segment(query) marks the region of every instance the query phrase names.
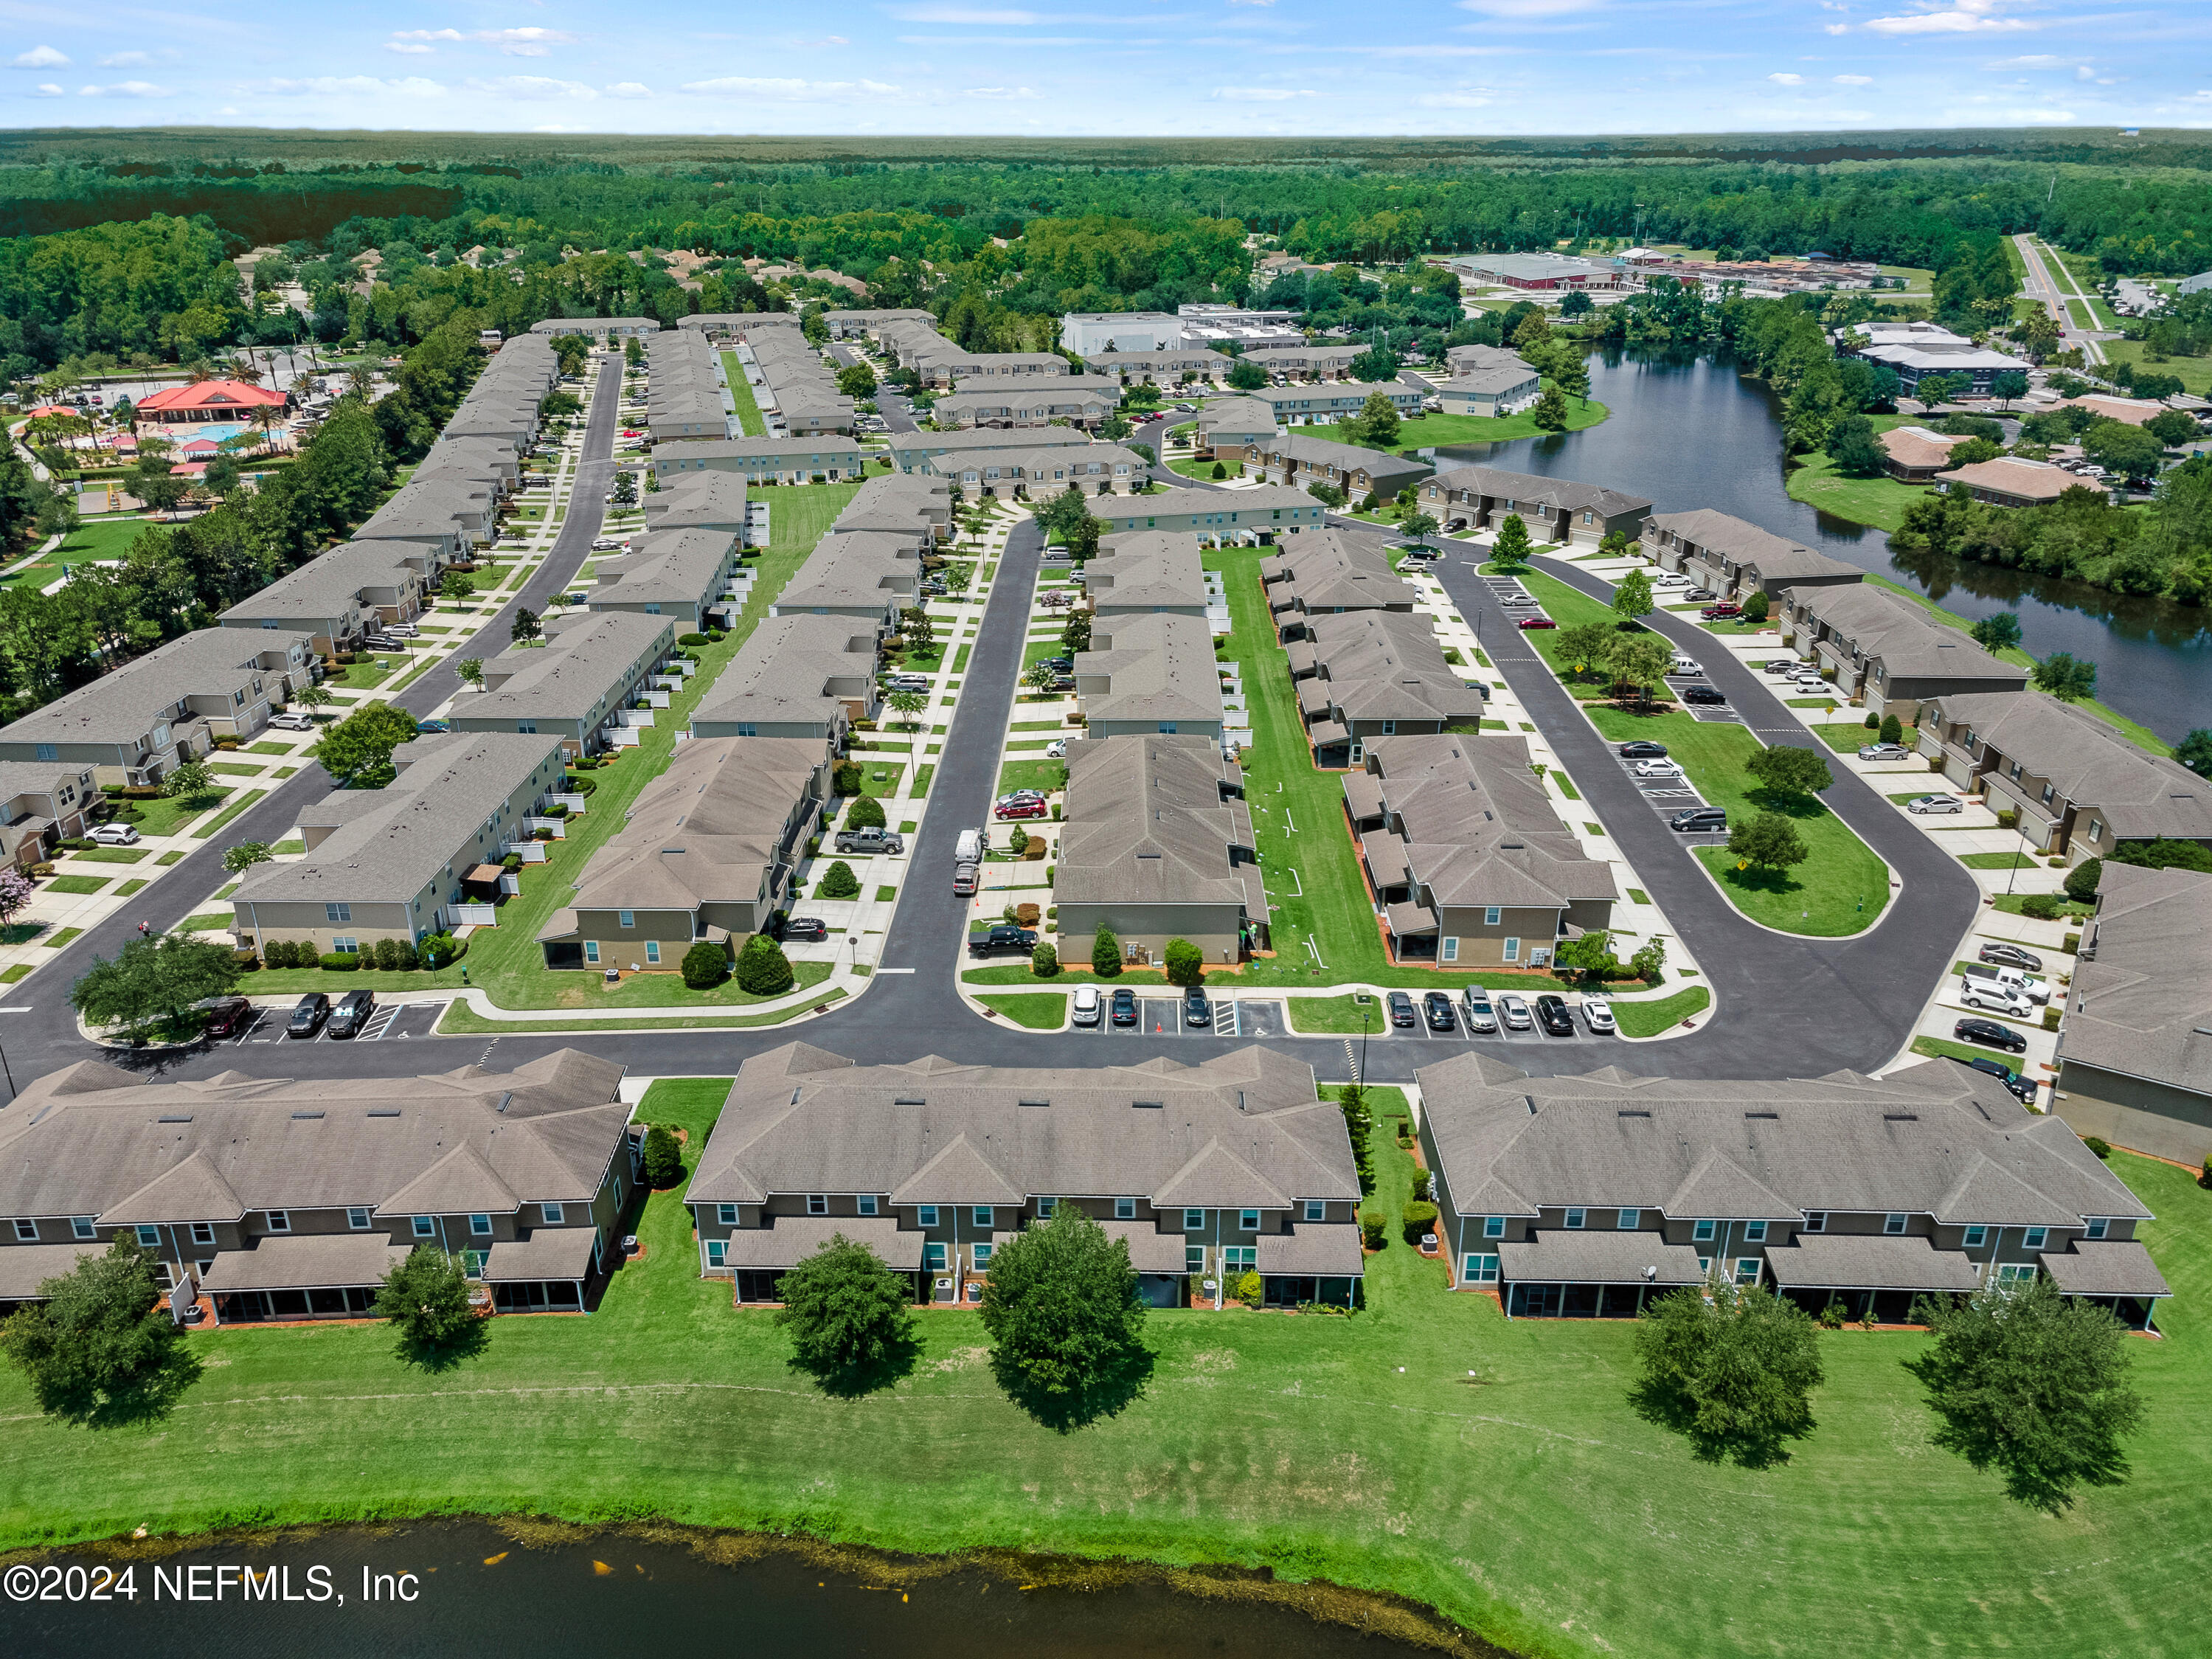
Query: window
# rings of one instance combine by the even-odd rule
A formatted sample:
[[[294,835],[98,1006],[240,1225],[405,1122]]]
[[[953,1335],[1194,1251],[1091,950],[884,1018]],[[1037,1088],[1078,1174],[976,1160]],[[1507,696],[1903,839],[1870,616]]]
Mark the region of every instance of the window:
[[[1136,1200],[1129,1196],[1115,1199],[1114,1218],[1124,1220],[1133,1219],[1135,1216]]]
[[[1239,1212],[1238,1227],[1241,1231],[1258,1231],[1261,1223],[1261,1212],[1257,1209],[1243,1209]]]
[[[878,1214],[878,1200],[875,1194],[863,1194],[856,1200],[857,1213],[862,1216],[875,1216]]]
[[[635,924],[633,911],[627,909],[618,910],[618,926],[625,930],[632,928]]]
[[[1586,1210],[1579,1207],[1569,1207],[1565,1213],[1565,1226],[1570,1230],[1579,1230],[1584,1227],[1586,1219]]]
[[[469,1222],[471,1235],[477,1237],[489,1237],[493,1230],[489,1214],[470,1214]]]
[[[38,1228],[35,1220],[26,1218],[16,1218],[14,1223],[15,1236],[19,1242],[35,1242],[38,1237]]]
[[[42,762],[53,762],[58,759],[58,745],[52,744],[39,744],[34,746],[34,759]]]
[[[2035,1263],[2003,1263],[1997,1265],[1994,1276],[1996,1283],[2009,1285],[2031,1283],[2037,1277],[2038,1270]]]
[[[1204,1272],[1204,1246],[1194,1244],[1186,1246],[1186,1272],[1195,1275]]]
[[[358,940],[356,936],[343,935],[334,935],[331,941],[333,952],[343,954],[358,954]]]
[[[585,960],[590,963],[597,963],[600,960],[599,942],[586,940],[584,945]]]
[[[657,964],[660,959],[660,948],[659,942],[656,940],[647,940],[645,948],[645,953],[647,963]]]
[[[1821,1233],[1825,1231],[1826,1215],[1826,1212],[1807,1212],[1802,1229],[1806,1233]]]
[[[1516,937],[1508,937],[1503,942],[1502,960],[1506,963],[1513,963],[1519,959],[1521,940]]]
[[[975,1206],[972,1212],[972,1218],[975,1225],[988,1228],[994,1224],[994,1208],[989,1206]]]
[[[1502,919],[1502,908],[1498,906],[1488,906],[1485,911],[1485,926],[1494,927],[1499,925]]]
[[[805,1200],[806,1213],[811,1216],[826,1216],[829,1212],[829,1204],[827,1196],[823,1194],[808,1194]]]
[[[1986,1242],[1988,1230],[1985,1225],[1973,1224],[1963,1228],[1962,1247],[1972,1249],[1982,1247]]]
[[[719,1204],[717,1207],[717,1218],[720,1224],[733,1226],[738,1224],[739,1220],[738,1206],[734,1204]]]
[[[1622,1231],[1636,1231],[1640,1225],[1640,1209],[1625,1208],[1619,1210],[1616,1226]]]
[[[1483,1218],[1483,1237],[1487,1239],[1502,1238],[1504,1235],[1507,1218],[1500,1214]]]
[[[543,1223],[547,1225],[559,1225],[564,1224],[564,1206],[560,1203],[550,1202],[541,1204],[540,1208]]]
[[[325,903],[326,921],[332,923],[351,923],[350,903]]]
[[[661,605],[657,603],[648,603],[644,607],[644,613],[649,615],[661,615]]]
[[[2031,1250],[2042,1250],[2045,1246],[2048,1229],[2039,1226],[2025,1228],[2023,1243],[2025,1248]]]
[[[346,1212],[349,1228],[355,1231],[364,1231],[369,1229],[373,1221],[373,1212],[369,1206],[349,1206]]]
[[[921,1205],[917,1206],[917,1224],[925,1227],[933,1227],[939,1224],[939,1206],[933,1205]]]
[[[757,735],[757,725],[753,722],[739,722],[736,727],[736,735],[743,737],[752,737]]]
[[[289,1233],[290,1230],[289,1212],[283,1210],[272,1210],[264,1212],[265,1230],[273,1234]]]
[[[726,1264],[726,1246],[725,1241],[718,1239],[706,1241],[706,1259],[709,1267],[720,1267]]]
[[[1177,731],[1177,721],[1160,721],[1158,725],[1158,732],[1162,734],[1176,734]]]
[[[419,1238],[430,1238],[435,1235],[434,1218],[425,1215],[418,1215],[412,1218],[411,1224],[413,1236]]]
[[[150,1249],[158,1249],[161,1241],[159,1225],[143,1224],[136,1226],[135,1232],[137,1243],[143,1247]]]
[[[1442,939],[1440,951],[1440,959],[1446,963],[1456,962],[1460,940],[1455,935]]]
[[[1462,1277],[1463,1282],[1472,1284],[1494,1284],[1499,1281],[1499,1257],[1494,1254],[1470,1254],[1465,1256]]]
[[[2043,804],[2048,806],[2052,801],[2055,795],[2055,786],[2046,783],[2043,787],[2040,798]]]
[[[1765,1240],[1768,1224],[1762,1220],[1746,1223],[1744,1237],[1746,1243],[1761,1243]]]
[[[2102,841],[2104,834],[2104,826],[2101,820],[2093,818],[2090,823],[2088,832],[2088,839],[2094,842]]]
[[[1717,1236],[1717,1222],[1712,1218],[1696,1220],[1693,1229],[1693,1241],[1698,1242],[1711,1242]]]
[[[942,1271],[947,1267],[947,1247],[943,1242],[924,1242],[923,1265],[927,1271]]]
[[[1906,1216],[1902,1212],[1892,1212],[1886,1215],[1883,1230],[1886,1236],[1899,1236],[1905,1233]]]
[[[537,731],[537,722],[533,720],[518,720],[516,728],[519,734],[535,734]]]
[[[1036,1202],[1038,1217],[1043,1219],[1051,1219],[1056,1215],[1058,1200],[1056,1197],[1044,1196],[1037,1199]]]
[[[2087,1218],[2085,1227],[2085,1238],[2091,1240],[2101,1240],[2107,1237],[2110,1223],[2107,1218],[2096,1217]]]
[[[1317,1200],[1306,1200],[1304,1204],[1304,1219],[1310,1222],[1319,1222],[1326,1219],[1326,1201]]]
[[[1187,1231],[1201,1231],[1205,1225],[1205,1212],[1200,1208],[1186,1208],[1183,1212],[1183,1230]]]
[[[1735,1263],[1735,1282],[1740,1285],[1754,1285],[1759,1282],[1760,1264],[1758,1258],[1747,1257],[1738,1259]]]

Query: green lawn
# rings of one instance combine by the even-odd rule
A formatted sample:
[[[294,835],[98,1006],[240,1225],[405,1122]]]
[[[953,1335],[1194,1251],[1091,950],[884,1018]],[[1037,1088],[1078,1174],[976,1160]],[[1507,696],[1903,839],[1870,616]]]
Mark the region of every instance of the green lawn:
[[[1538,599],[1543,611],[1559,623],[1559,629],[1528,630],[1521,635],[1578,701],[1602,701],[1610,695],[1603,675],[1576,675],[1577,664],[1568,661],[1558,642],[1561,631],[1589,622],[1615,625],[1622,619],[1608,605],[1543,573],[1532,569],[1516,574],[1528,592]]]
[[[1731,823],[1741,823],[1761,810],[1784,810],[1794,820],[1812,856],[1787,872],[1740,871],[1723,848],[1700,848],[1696,853],[1737,908],[1753,920],[1787,933],[1826,937],[1856,934],[1876,923],[1889,897],[1887,868],[1844,823],[1816,799],[1787,800],[1771,807],[1752,799],[1743,763],[1761,746],[1746,729],[1732,723],[1701,723],[1685,713],[1643,717],[1602,707],[1588,710],[1601,732],[1612,742],[1644,737],[1662,742],[1706,801],[1728,811]]]
[[[228,787],[186,797],[175,796],[128,799],[109,797],[118,810],[125,807],[136,809],[137,816],[123,818],[147,837],[177,834],[183,823],[228,799],[233,791]]]
[[[1030,788],[1049,793],[1066,787],[1066,763],[1060,760],[1038,758],[1010,760],[1003,763],[997,787],[997,793],[1001,794],[1018,788]]]
[[[33,971],[32,965],[27,963],[16,963],[0,969],[0,984],[13,984],[26,977]]]
[[[90,561],[120,561],[126,556],[131,545],[149,527],[148,520],[121,519],[93,520],[83,523],[64,540],[61,547],[41,562],[49,566],[66,566]]]
[[[1859,749],[1879,740],[1879,728],[1867,728],[1863,720],[1835,721],[1812,725],[1808,729],[1832,750],[1838,753],[1856,755]],[[1900,740],[1906,748],[1917,750],[1917,726],[1905,726]],[[1917,791],[1901,798],[1908,799],[1924,791]]]
[[[1389,446],[1366,444],[1362,447],[1386,448],[1409,457],[1422,448],[1504,441],[1545,434],[1545,429],[1536,424],[1532,410],[1506,417],[1482,417],[1436,414],[1401,422],[1396,441]],[[1598,401],[1568,398],[1566,431],[1577,431],[1599,424],[1609,416],[1609,408]],[[1323,428],[1321,435],[1331,435],[1330,429]]]
[[[194,838],[204,839],[214,835],[270,793],[265,789],[249,789],[211,817],[197,825],[191,832]]]
[[[1028,1029],[1043,1030],[1058,1030],[1066,1024],[1067,996],[1064,991],[1024,994],[980,996],[977,1000],[1012,1023]]]
[[[1911,1046],[1911,1052],[1930,1058],[1964,1060],[1990,1059],[1997,1060],[2016,1073],[2020,1071],[2025,1056],[1974,1044],[1927,1036],[1915,1037]]]
[[[98,878],[78,875],[61,875],[49,878],[46,883],[46,891],[69,895],[88,895],[100,892],[113,878]]]
[[[741,425],[741,436],[766,436],[766,424],[740,362],[733,351],[725,351],[721,355],[726,375]]]
[[[1959,861],[1968,868],[1991,870],[2014,870],[2042,868],[2042,861],[2039,859],[2019,852],[1996,852],[1993,853],[1974,853],[1960,855]]]
[[[127,897],[148,885],[149,878],[132,878],[123,882],[114,889],[113,896]]]
[[[483,1354],[441,1375],[402,1366],[379,1325],[193,1330],[185,1341],[211,1368],[152,1432],[63,1428],[41,1420],[17,1372],[0,1371],[10,1455],[0,1465],[0,1545],[35,1548],[131,1532],[402,1517],[428,1511],[537,1514],[590,1522],[635,1513],[919,1552],[1001,1547],[1241,1566],[1405,1595],[1517,1654],[1884,1658],[1899,1653],[2195,1656],[2203,1644],[2188,1565],[2212,1527],[2212,1443],[2200,1428],[2212,1396],[2204,1297],[2212,1286],[2212,1200],[2183,1171],[2119,1152],[2111,1164],[2160,1217],[2143,1231],[2177,1297],[2160,1308],[2164,1340],[2129,1344],[2149,1408],[2124,1485],[2089,1490],[2055,1518],[2006,1500],[1999,1481],[1929,1443],[1933,1421],[1905,1365],[1927,1346],[1914,1333],[1824,1332],[1814,1428],[1777,1468],[1707,1463],[1630,1405],[1633,1329],[1626,1321],[1504,1321],[1490,1298],[1446,1291],[1443,1270],[1396,1236],[1413,1164],[1391,1132],[1406,1110],[1397,1091],[1376,1089],[1370,1150],[1389,1245],[1366,1262],[1368,1310],[1349,1319],[1167,1310],[1146,1321],[1152,1375],[1126,1410],[1065,1434],[1036,1423],[993,1386],[980,1316],[963,1309],[923,1313],[914,1366],[896,1386],[848,1401],[829,1397],[788,1367],[789,1343],[769,1312],[732,1310],[726,1282],[701,1280],[681,1190],[655,1195],[633,1225],[645,1246],[591,1316],[495,1319]],[[726,1091],[726,1079],[657,1082],[640,1115],[683,1130],[695,1164]]]
[[[50,937],[41,939],[40,942],[45,948],[58,949],[69,945],[84,931],[81,927],[70,927],[62,928]]]
[[[101,846],[72,852],[70,857],[84,862],[131,864],[140,862],[149,856],[150,849],[143,847],[131,848],[115,848]]]
[[[1905,511],[1929,490],[1924,484],[1907,484],[1883,475],[1863,478],[1838,472],[1825,452],[1814,451],[1796,457],[1785,481],[1786,492],[1792,497],[1847,521],[1893,532],[1900,528]],[[1925,416],[1900,415],[1868,416],[1876,433],[1923,422]]]
[[[2173,356],[2162,362],[2152,362],[2147,360],[2145,342],[2116,339],[2100,343],[2109,362],[2115,365],[2125,362],[2156,374],[2172,375],[2181,380],[2186,391],[2200,398],[2212,392],[2212,357],[2193,357]]]
[[[1651,1036],[1709,1006],[1712,1000],[1708,988],[1692,986],[1662,999],[1642,1001],[1615,1001],[1611,1005],[1622,1035],[1632,1037]]]

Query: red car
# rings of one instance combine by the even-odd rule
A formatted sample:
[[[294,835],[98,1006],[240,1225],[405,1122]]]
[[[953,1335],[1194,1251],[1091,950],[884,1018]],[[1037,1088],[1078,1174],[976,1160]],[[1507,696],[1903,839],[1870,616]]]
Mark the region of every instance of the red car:
[[[1558,625],[1554,620],[1546,616],[1537,615],[1518,618],[1517,626],[1521,630],[1535,630],[1556,629]]]
[[[1701,618],[1708,620],[1729,619],[1741,616],[1741,606],[1731,602],[1721,602],[1705,607],[1700,611]]]
[[[1017,800],[997,805],[994,808],[994,817],[1000,821],[1020,819],[1041,819],[1048,817],[1048,809],[1044,802],[1037,800]]]

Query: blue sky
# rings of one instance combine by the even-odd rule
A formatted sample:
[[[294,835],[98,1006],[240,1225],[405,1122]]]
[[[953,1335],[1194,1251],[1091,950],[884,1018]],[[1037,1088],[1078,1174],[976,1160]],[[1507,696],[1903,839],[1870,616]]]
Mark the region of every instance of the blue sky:
[[[1991,125],[2212,126],[2212,5],[2191,0],[1410,0],[1359,5],[1329,0],[1102,0],[1030,6],[1006,0],[899,0],[833,8],[582,3],[315,5],[198,9],[0,1],[0,125],[202,125],[575,131],[1239,136],[1724,131]]]

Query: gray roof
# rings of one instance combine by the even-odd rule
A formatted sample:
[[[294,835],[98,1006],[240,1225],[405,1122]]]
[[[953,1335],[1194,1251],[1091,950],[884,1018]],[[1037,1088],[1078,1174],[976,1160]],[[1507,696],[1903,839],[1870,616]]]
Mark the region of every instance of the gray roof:
[[[406,902],[440,881],[443,871],[493,813],[536,775],[543,773],[547,788],[558,781],[562,768],[558,735],[485,732],[454,732],[415,738],[393,750],[399,775],[382,790],[339,790],[301,812],[301,824],[335,823],[337,827],[312,851],[297,860],[255,866],[231,897],[243,917],[250,902]]]
[[[1149,531],[1122,533],[1101,538],[1098,556],[1086,566],[1087,589],[1097,611],[1133,611],[1164,607],[1195,608],[1202,612],[1207,603],[1207,591],[1195,533]]]
[[[728,531],[702,528],[672,528],[659,531],[632,542],[628,555],[600,560],[595,568],[596,586],[588,591],[590,606],[659,602],[702,605],[719,597],[736,551],[737,538]]]
[[[522,1202],[590,1202],[624,1136],[630,1110],[616,1097],[621,1066],[565,1048],[503,1073],[468,1066],[447,1073],[405,1078],[255,1079],[232,1069],[208,1078],[156,1084],[101,1062],[82,1061],[31,1082],[0,1122],[0,1208],[13,1217],[94,1216],[105,1224],[235,1220],[248,1212],[370,1206],[387,1214],[514,1212]]]
[[[1382,538],[1327,527],[1300,535],[1261,564],[1262,577],[1269,585],[1269,604],[1280,608],[1285,600],[1292,600],[1307,613],[1371,609],[1411,611],[1418,596],[1415,589],[1398,576],[1389,564]]]
[[[890,434],[890,449],[902,468],[914,465],[919,459],[1006,449],[1086,446],[1092,441],[1087,434],[1077,428],[1047,428],[1036,429],[976,428],[943,432],[920,432]]]
[[[853,617],[800,615],[773,617],[762,621],[718,678],[692,715],[696,726],[737,722],[834,722],[844,706],[830,688],[833,680],[852,681],[859,696],[872,684],[877,657],[873,633]]]
[[[887,1267],[911,1273],[921,1268],[924,1235],[920,1230],[902,1228],[894,1217],[817,1217],[782,1215],[765,1218],[773,1224],[737,1229],[726,1237],[724,1263],[732,1269],[779,1270],[792,1268],[838,1237],[866,1245]],[[1180,1237],[1176,1241],[1178,1272],[1182,1260]]]
[[[1326,687],[1328,700],[1342,719],[1479,721],[1484,705],[1483,693],[1470,688],[1462,671],[1445,661],[1430,617],[1425,613],[1365,610],[1341,614],[1309,615],[1310,648],[1324,678],[1313,684]]]
[[[1356,1200],[1360,1193],[1342,1115],[1334,1103],[1317,1101],[1308,1066],[1256,1045],[1237,1048],[1188,1066],[1161,1058],[1131,1066],[1001,1069],[928,1057],[902,1065],[865,1066],[800,1042],[748,1060],[739,1070],[689,1188],[687,1201],[759,1204],[774,1194],[881,1194],[895,1203],[1021,1205],[1032,1196],[1137,1196],[1164,1207],[1285,1209],[1304,1198]]]
[[[2052,784],[2080,809],[2094,809],[2120,840],[2169,838],[2212,842],[2212,783],[2169,758],[2138,749],[2099,717],[2039,690],[1948,695],[1927,700],[1946,722],[1965,724],[1980,740]]]
[[[380,1285],[392,1268],[409,1257],[412,1246],[393,1243],[387,1232],[368,1232],[264,1237],[254,1249],[221,1252],[200,1281],[200,1290],[211,1296],[265,1290],[368,1287]]]
[[[0,1303],[43,1298],[43,1286],[47,1281],[72,1273],[83,1256],[102,1255],[108,1247],[101,1243],[72,1243],[16,1245],[0,1249]]]
[[[607,697],[643,659],[656,657],[673,646],[675,619],[626,612],[585,612],[550,620],[542,645],[513,645],[484,664],[487,684],[498,680],[497,688],[459,696],[450,711],[456,718],[578,721],[605,713]]]
[[[2076,1239],[2069,1250],[2045,1252],[2038,1259],[2062,1293],[2071,1295],[2159,1297],[2173,1294],[2144,1245],[2138,1241],[2093,1241]]]
[[[1720,554],[1728,562],[1755,568],[1762,579],[1845,575],[1856,582],[1863,574],[1858,568],[1811,550],[1743,520],[1708,507],[1683,512],[1652,515],[1649,522],[1654,529],[1675,534],[1684,541]]]
[[[680,440],[653,445],[653,461],[657,469],[678,462],[752,459],[769,464],[838,465],[842,469],[857,469],[860,458],[858,442],[848,435],[830,433],[809,433],[781,437],[750,437],[714,440]]]
[[[1084,712],[1093,725],[1103,720],[1197,720],[1218,723],[1224,718],[1219,673],[1210,629],[1205,619],[1177,614],[1102,617],[1094,623],[1093,649],[1075,655],[1074,670]],[[1108,683],[1104,690],[1091,690],[1084,683],[1102,678]]]
[[[1993,657],[1963,631],[1938,622],[1923,605],[1870,582],[1809,586],[1789,591],[1788,600],[1870,661],[1879,660],[1888,676],[1919,678],[1948,677],[1974,679],[2008,679],[2025,686],[2027,670]]]
[[[1479,372],[1516,368],[1532,374],[1535,372],[1517,354],[1507,347],[1472,343],[1447,349],[1446,361],[1449,370],[1455,374],[1468,374]]]
[[[1306,470],[1334,468],[1340,476],[1363,470],[1372,475],[1393,477],[1425,476],[1433,470],[1429,463],[1395,456],[1389,452],[1321,438],[1297,428],[1281,430],[1257,447],[1262,457],[1288,457]]]
[[[1573,481],[1515,472],[1484,465],[1468,465],[1439,471],[1434,483],[1445,489],[1571,512],[1588,510],[1607,517],[1649,510],[1650,501],[1608,489]]]
[[[305,624],[342,617],[362,604],[364,591],[371,587],[404,587],[420,580],[420,570],[407,561],[410,550],[421,557],[421,548],[410,543],[370,539],[339,544],[305,562],[222,614],[223,622],[289,619]]]
[[[556,1225],[534,1228],[527,1237],[498,1241],[492,1245],[483,1268],[483,1279],[492,1283],[585,1279],[592,1270],[599,1230],[590,1225]]]
[[[92,776],[91,763],[0,761],[0,805],[27,796],[54,796],[66,784],[88,785]],[[97,790],[86,789],[81,798],[93,802],[100,799]]]
[[[305,632],[210,628],[185,634],[0,727],[0,744],[135,743],[164,718],[177,718],[175,706],[191,696],[228,699],[238,690],[251,693],[253,679],[275,671],[259,665],[264,655],[281,660],[295,647],[304,652],[312,641]]]
[[[1200,412],[1196,420],[1201,436],[1218,430],[1273,434],[1276,429],[1275,412],[1272,404],[1257,398],[1240,397],[1206,405]]]
[[[951,486],[935,477],[895,472],[877,475],[866,480],[832,524],[833,531],[881,530],[906,535],[918,543],[930,538],[934,526],[949,524],[951,514]]]
[[[1476,396],[1517,391],[1539,382],[1539,371],[1516,360],[1513,363],[1470,368],[1441,383],[1437,388],[1439,392]]]
[[[1231,863],[1231,848],[1254,848],[1249,811],[1242,799],[1224,799],[1222,787],[1231,774],[1214,739],[1200,734],[1129,734],[1069,744],[1067,809],[1058,857],[1054,893],[1060,903],[1240,905],[1256,915],[1265,911],[1256,863]]]
[[[1765,1257],[1778,1285],[1787,1288],[1844,1290],[1872,1289],[1914,1291],[1972,1293],[1981,1286],[1978,1264],[1957,1250],[1937,1250],[1927,1236],[1893,1237],[1879,1234],[1799,1234],[1792,1247],[1770,1249]]]
[[[2095,955],[2077,959],[2059,1048],[2060,1060],[2147,1079],[2212,1100],[2212,875],[2175,868],[2148,870],[2107,860],[2102,868],[2099,908],[2089,943]]]
[[[741,475],[720,471],[672,475],[661,489],[642,497],[649,532],[691,527],[735,529],[744,525],[748,502],[747,483]]]
[[[1499,1060],[1472,1054],[1419,1070],[1425,1114],[1455,1206],[1462,1214],[1534,1214],[1538,1209],[1571,1206],[1650,1209],[1677,1218],[1795,1220],[1808,1212],[1925,1214],[1945,1224],[2079,1226],[2088,1216],[2146,1218],[2147,1208],[2057,1117],[2030,1115],[1992,1077],[1965,1066],[1923,1063],[1881,1081],[1843,1070],[1818,1079],[1703,1080],[1637,1076],[1613,1066],[1583,1076],[1533,1078]]]
[[[1656,1230],[1547,1231],[1529,1241],[1501,1241],[1497,1244],[1502,1276],[1507,1282],[1605,1284],[1645,1282],[1660,1287],[1702,1284],[1705,1278],[1693,1248],[1668,1244]],[[1656,1270],[1646,1281],[1645,1269]]]
[[[825,535],[774,600],[775,615],[788,615],[818,607],[884,606],[913,597],[921,574],[917,546],[910,535],[890,532],[858,531]]]

